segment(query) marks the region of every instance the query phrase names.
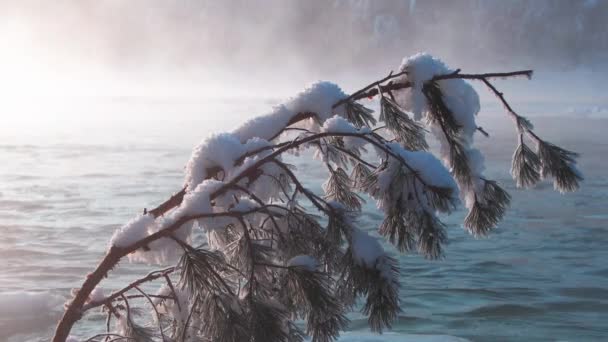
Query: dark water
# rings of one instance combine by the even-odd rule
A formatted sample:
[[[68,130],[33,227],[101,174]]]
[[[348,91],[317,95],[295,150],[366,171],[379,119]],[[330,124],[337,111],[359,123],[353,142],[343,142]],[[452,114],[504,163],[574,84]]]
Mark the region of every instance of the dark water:
[[[554,192],[550,183],[544,183],[530,191],[516,190],[508,172],[515,141],[512,125],[497,109],[481,114],[480,123],[492,135],[492,139],[478,138],[479,144],[486,154],[487,176],[503,183],[513,196],[513,204],[506,218],[490,238],[476,239],[467,235],[460,225],[464,215],[461,209],[446,219],[450,240],[444,261],[427,261],[416,255],[400,255],[403,311],[392,331],[381,336],[370,334],[361,315],[353,312],[350,330],[342,336],[344,341],[554,341],[600,341],[608,339],[608,137],[608,120],[583,118],[533,118],[539,133],[550,141],[583,153],[579,163],[587,179],[578,193],[564,195]],[[0,341],[47,341],[70,289],[79,285],[101,256],[114,229],[145,207],[152,207],[181,187],[182,169],[194,144],[210,132],[229,129],[244,119],[240,113],[262,114],[269,105],[258,101],[243,101],[238,103],[188,104],[176,108],[174,103],[115,103],[96,106],[97,114],[89,117],[70,107],[68,116],[15,119],[0,129],[0,261]],[[124,262],[103,285],[108,291],[119,287],[136,274],[145,274],[150,268]],[[306,184],[317,191],[326,175],[314,160],[301,159],[295,162]],[[77,325],[75,332],[83,337],[102,331],[102,315],[94,312]],[[360,220],[362,228],[373,230],[381,220],[372,203],[368,203]]]

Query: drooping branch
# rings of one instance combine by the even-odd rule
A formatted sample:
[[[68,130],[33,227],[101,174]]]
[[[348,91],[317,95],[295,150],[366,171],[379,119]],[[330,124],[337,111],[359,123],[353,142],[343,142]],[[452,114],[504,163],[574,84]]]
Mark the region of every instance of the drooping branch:
[[[519,135],[519,144],[512,162],[512,174],[516,181],[518,186],[523,187],[529,187],[534,185],[543,177],[554,176],[554,188],[562,192],[571,192],[579,189],[579,182],[583,180],[582,176],[576,168],[576,159],[579,155],[574,152],[566,150],[542,139],[534,132],[532,123],[526,118],[516,113],[506,100],[503,93],[499,91],[487,78],[483,78],[482,80],[501,102],[509,114],[515,122]],[[523,134],[527,134],[537,145],[537,150],[536,154],[531,150],[526,147],[523,141]]]
[[[253,334],[263,340],[270,336],[280,341],[303,340],[288,318],[293,312],[264,302],[276,288],[276,278],[286,271],[299,270],[291,282],[302,303],[308,308],[297,310],[307,316],[308,332],[316,339],[331,341],[345,325],[344,308],[318,298],[333,298],[331,278],[337,270],[349,274],[346,292],[352,290],[351,297],[368,296],[363,312],[370,316],[370,325],[375,332],[391,325],[399,311],[397,268],[395,261],[383,253],[381,247],[349,221],[347,202],[351,202],[350,209],[359,207],[350,198],[363,188],[360,181],[364,178],[371,179],[376,176],[368,168],[380,173],[388,164],[403,171],[401,184],[410,194],[400,194],[398,204],[402,210],[388,220],[380,234],[391,237],[401,250],[409,250],[416,242],[419,251],[431,258],[438,258],[446,238],[443,225],[435,216],[435,210],[448,213],[454,204],[451,186],[438,186],[429,176],[423,177],[423,167],[411,161],[407,143],[412,150],[425,149],[424,131],[400,109],[392,92],[414,86],[409,81],[395,82],[397,78],[407,75],[407,70],[387,76],[334,103],[333,109],[345,104],[347,120],[354,131],[333,130],[324,124],[322,131],[299,129],[304,133],[290,140],[269,144],[265,141],[237,157],[230,155],[234,168],[214,166],[201,170],[213,186],[208,198],[213,212],[192,213],[188,200],[209,182],[196,190],[186,187],[148,213],[157,218],[176,208],[165,222],[165,226],[126,246],[112,246],[98,267],[88,277],[68,307],[57,328],[53,342],[64,341],[74,323],[89,309],[103,305],[111,308],[114,300],[124,300],[129,313],[126,291],[137,290],[152,304],[151,296],[140,290],[140,284],[162,278],[166,279],[176,305],[180,307],[180,300],[169,278],[175,267],[151,273],[98,302],[86,302],[95,287],[122,258],[134,252],[143,252],[155,241],[166,238],[173,239],[191,254],[190,275],[182,273],[182,281],[177,285],[199,288],[193,298],[185,326],[181,320],[179,333],[184,341],[192,317],[194,323],[203,315],[211,321],[217,319],[218,328],[210,324],[197,333],[215,337],[224,333],[237,338]],[[310,146],[319,148],[334,179],[334,190],[322,197],[305,188],[293,171],[279,158],[286,152]],[[225,219],[221,238],[238,254],[219,254],[221,263],[209,264],[215,250],[194,249],[176,237],[182,225],[198,219]],[[389,140],[373,130],[376,123],[370,111],[354,101],[384,93],[389,94],[385,101],[386,127],[394,133],[399,130],[407,130],[399,139]],[[573,161],[574,155],[547,143],[541,153],[550,172],[568,177],[563,164]],[[435,76],[428,83],[451,79],[481,80],[495,90],[488,80],[497,77],[532,76],[530,70],[506,73],[462,74],[457,70],[448,74]],[[291,114],[284,127],[273,128],[268,141],[276,140],[300,121],[315,119],[320,124],[329,122],[326,112],[303,111]],[[286,198],[276,194],[258,196],[254,186],[261,176],[268,176],[279,184]],[[292,267],[289,260],[293,255],[283,249],[303,244],[294,248],[298,253],[310,254],[322,261],[314,267],[308,264]],[[372,145],[381,161],[380,165],[368,160],[362,144],[349,150],[343,142],[349,139]],[[296,198],[300,193],[323,214],[314,218],[298,205]],[[358,255],[356,245],[362,241],[372,246],[382,256],[369,260],[369,255]],[[505,195],[490,181],[485,181],[487,192],[496,197]],[[401,229],[411,217],[421,224],[415,230],[411,225]],[[421,208],[420,212],[407,211],[406,201]],[[354,175],[349,176],[344,169],[351,161]],[[331,308],[330,319],[325,319],[322,309]],[[329,221],[325,230],[320,226],[324,215]],[[492,224],[497,216],[488,218],[479,216]],[[188,282],[188,277],[198,278],[202,282]],[[415,133],[414,141],[402,138]],[[391,222],[397,222],[397,231]],[[120,304],[116,310],[125,310]]]
[[[119,259],[149,244],[154,241],[164,237],[169,237],[173,231],[177,229],[187,222],[199,218],[204,218],[225,216],[242,217],[243,213],[237,213],[230,212],[226,213],[218,213],[206,214],[183,217],[178,220],[173,225],[148,236],[145,238],[126,248],[111,247],[110,251],[99,266],[94,273],[95,277],[88,278],[85,284],[90,286],[80,288],[83,295],[78,294],[73,303],[77,305],[82,301],[86,300],[85,293],[87,297],[94,287],[89,279],[99,279],[112,269]],[[418,177],[417,172],[400,156],[395,153],[382,143],[376,141],[382,138],[372,133],[373,139],[369,137],[367,133],[328,133],[320,133],[306,137],[294,143],[281,147],[269,155],[257,161],[212,194],[209,198],[213,199],[220,195],[230,188],[235,186],[243,178],[251,174],[252,170],[256,170],[262,165],[273,160],[279,155],[292,148],[296,148],[300,145],[321,139],[325,137],[334,136],[343,137],[348,136],[361,138],[383,150],[397,160],[398,160],[414,174]],[[327,206],[321,206],[317,204],[318,208],[327,210]],[[308,191],[303,188],[303,194],[311,195]],[[71,313],[74,321],[78,319],[76,315]],[[423,179],[419,178],[422,184],[427,185]],[[314,198],[314,203],[318,203],[319,198]],[[260,210],[259,208],[250,212],[256,212]],[[292,178],[296,179],[295,175],[291,174]],[[137,283],[136,286],[142,283]]]

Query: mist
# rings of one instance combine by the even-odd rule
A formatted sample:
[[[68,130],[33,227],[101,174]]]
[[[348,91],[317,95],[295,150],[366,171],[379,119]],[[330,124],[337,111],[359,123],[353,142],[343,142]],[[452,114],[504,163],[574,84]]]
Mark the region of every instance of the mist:
[[[29,91],[41,93],[51,86],[57,92],[78,91],[88,94],[136,95],[191,94],[205,96],[288,94],[317,79],[329,79],[348,84],[356,84],[382,76],[398,66],[403,57],[421,51],[432,53],[454,67],[475,71],[533,68],[542,72],[570,73],[584,70],[588,75],[606,70],[608,55],[608,34],[605,23],[608,13],[608,1],[539,0],[535,1],[462,0],[452,1],[392,1],[346,0],[325,1],[267,0],[262,3],[242,0],[212,1],[115,1],[58,1],[5,1],[0,3],[0,28],[1,70],[22,68],[34,73],[28,83]]]

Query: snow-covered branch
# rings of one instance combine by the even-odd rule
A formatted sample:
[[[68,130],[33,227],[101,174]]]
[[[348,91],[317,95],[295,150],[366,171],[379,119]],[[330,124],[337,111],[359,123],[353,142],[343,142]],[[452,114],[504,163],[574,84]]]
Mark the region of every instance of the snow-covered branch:
[[[497,225],[507,208],[511,197],[496,182],[483,176],[483,155],[474,146],[474,133],[480,131],[474,120],[480,108],[477,93],[465,80],[482,80],[501,101],[518,126],[520,146],[514,156],[512,173],[520,186],[531,186],[544,177],[553,177],[559,191],[575,190],[581,177],[575,167],[576,154],[539,139],[528,120],[515,113],[489,79],[532,75],[530,70],[503,73],[465,74],[424,53],[407,58],[398,70],[348,96],[334,83],[318,82],[261,116],[249,121],[231,132],[209,136],[196,146],[186,167],[184,188],[157,207],[136,217],[113,233],[106,256],[74,295],[55,331],[54,342],[65,341],[73,325],[89,310],[101,306],[108,310],[107,332],[94,338],[145,341],[303,341],[307,335],[314,341],[333,341],[348,324],[346,315],[360,297],[363,301],[362,313],[369,317],[370,328],[378,333],[390,327],[400,311],[398,263],[369,232],[371,227],[360,227],[356,221],[366,197],[373,199],[384,216],[376,231],[401,252],[417,252],[431,259],[441,258],[447,238],[446,226],[440,221],[438,213],[449,214],[462,201],[469,211],[463,225],[476,236],[486,234]],[[99,294],[98,285],[123,260],[175,266],[150,273],[106,297]],[[296,154],[311,149],[329,175],[321,194],[313,192],[300,180],[297,170],[282,159],[286,153]],[[136,300],[144,300],[154,324],[141,326],[134,318],[138,311]],[[380,94],[380,115],[376,116],[356,100]],[[428,152],[427,133],[434,136],[441,145],[438,157]],[[141,285],[161,280],[164,285],[155,293],[147,293]],[[524,133],[537,143],[537,152],[524,145]],[[298,317],[306,322],[304,331],[293,323]],[[202,230],[204,240],[196,241],[195,227]]]

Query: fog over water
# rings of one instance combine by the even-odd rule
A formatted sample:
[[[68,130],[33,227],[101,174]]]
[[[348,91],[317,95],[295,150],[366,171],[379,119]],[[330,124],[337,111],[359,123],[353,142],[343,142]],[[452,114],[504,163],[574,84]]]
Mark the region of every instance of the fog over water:
[[[527,68],[556,72],[579,70],[604,71],[608,57],[608,31],[604,28],[608,13],[608,1],[535,0],[375,1],[368,0],[302,1],[292,0],[160,1],[156,0],[54,1],[0,1],[0,48],[9,55],[22,52],[30,55],[20,57],[23,68],[34,65],[39,73],[72,85],[84,85],[82,78],[102,88],[127,88],[134,93],[166,86],[172,84],[175,92],[187,90],[197,93],[215,94],[218,88],[246,93],[258,92],[262,89],[273,92],[272,84],[298,89],[300,84],[321,78],[348,81],[380,76],[397,67],[403,57],[423,50],[439,56],[451,65],[466,69]]]

